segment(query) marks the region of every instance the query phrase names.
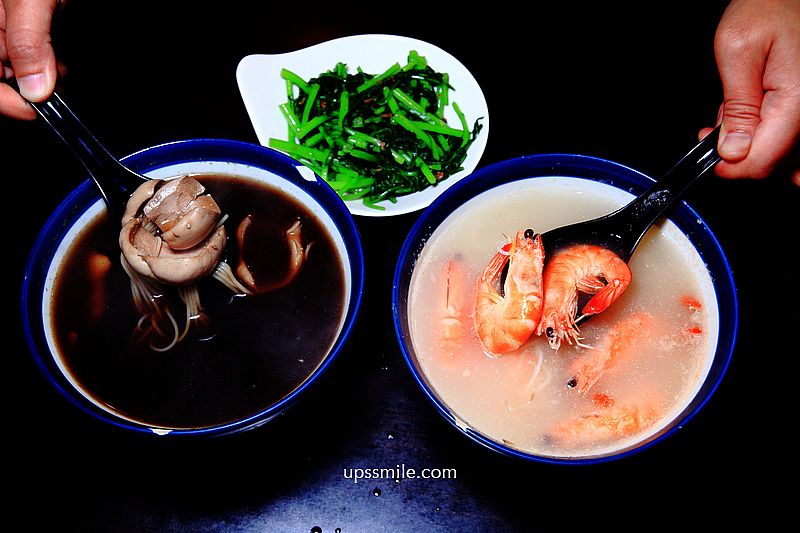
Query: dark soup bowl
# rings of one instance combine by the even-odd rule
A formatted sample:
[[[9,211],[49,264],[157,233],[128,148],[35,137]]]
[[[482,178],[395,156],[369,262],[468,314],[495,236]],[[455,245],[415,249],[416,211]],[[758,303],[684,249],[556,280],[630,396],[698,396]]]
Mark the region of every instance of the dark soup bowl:
[[[104,204],[93,184],[88,179],[68,195],[49,218],[34,245],[27,264],[22,293],[22,319],[29,348],[44,375],[63,396],[90,415],[121,429],[159,435],[224,435],[254,428],[272,419],[298,400],[327,370],[344,347],[358,313],[363,286],[363,257],[359,235],[348,209],[332,189],[308,169],[274,150],[243,142],[214,139],[196,139],[155,146],[123,158],[127,165],[150,178],[163,180],[190,175],[215,199],[221,213],[213,231],[222,235],[222,254],[213,260],[213,274],[181,286],[133,274],[121,253],[121,221],[108,220]],[[148,234],[166,242],[167,231]]]
[[[604,215],[629,202],[654,182],[649,176],[614,162],[580,155],[548,154],[521,157],[484,167],[447,190],[423,212],[405,241],[393,278],[393,315],[397,338],[411,373],[436,410],[467,437],[492,450],[525,460],[564,464],[588,464],[622,458],[645,449],[675,433],[704,406],[721,382],[732,355],[737,329],[737,297],[731,269],[713,232],[690,206],[682,202],[648,231],[631,259],[628,272],[597,249],[584,247],[552,260],[542,269],[535,235],[559,226]],[[574,318],[571,296],[576,287],[599,272],[602,282],[628,278],[630,285],[608,308],[586,320],[578,319],[576,334],[555,347],[535,310],[541,304],[542,316],[555,316],[560,328]]]

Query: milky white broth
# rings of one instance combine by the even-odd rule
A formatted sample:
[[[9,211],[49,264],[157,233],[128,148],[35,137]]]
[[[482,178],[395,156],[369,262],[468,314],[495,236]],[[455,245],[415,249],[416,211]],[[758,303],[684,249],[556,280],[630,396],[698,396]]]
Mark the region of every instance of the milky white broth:
[[[544,337],[533,337],[515,352],[493,358],[485,354],[477,340],[472,317],[475,282],[496,250],[519,229],[532,228],[537,234],[562,225],[603,215],[632,200],[632,195],[609,186],[585,180],[553,177],[524,180],[497,187],[470,200],[451,214],[426,242],[414,269],[409,294],[409,317],[412,342],[423,373],[437,394],[461,424],[510,447],[534,454],[552,457],[581,457],[602,455],[628,448],[655,436],[689,404],[707,374],[716,345],[718,325],[717,304],[711,280],[704,263],[686,237],[669,221],[653,227],[644,237],[630,263],[634,279],[625,293],[607,310],[581,326],[584,343],[597,347],[611,326],[637,313],[645,313],[651,326],[640,331],[634,346],[621,352],[597,382],[585,393],[569,387],[571,362],[589,350],[564,344],[557,352],[549,347]],[[467,330],[464,345],[454,357],[442,353],[439,340],[442,311],[437,285],[443,281],[441,270],[450,258],[457,258],[467,274]],[[611,409],[645,405],[647,414],[638,431],[620,438],[598,437],[577,430],[578,436],[564,436],[554,428],[585,416],[603,416]],[[690,295],[703,305],[694,313],[681,298]]]

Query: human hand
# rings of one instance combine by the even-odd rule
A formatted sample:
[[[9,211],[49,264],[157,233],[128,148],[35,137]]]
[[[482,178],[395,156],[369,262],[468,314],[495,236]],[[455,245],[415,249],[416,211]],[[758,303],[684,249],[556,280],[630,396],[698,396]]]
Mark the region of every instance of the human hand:
[[[753,177],[760,178],[767,177],[782,160],[794,166],[794,182],[800,186],[800,172],[796,162],[789,159],[798,155],[798,141],[800,137],[800,0],[732,0],[721,18],[715,37],[715,53],[722,84],[723,100],[716,123],[722,123],[718,148],[722,160],[715,169],[719,176],[727,178]],[[710,132],[711,128],[703,128],[699,134],[701,139]]]
[[[31,120],[35,118],[35,110],[24,100],[43,101],[51,95],[55,86],[57,69],[55,55],[51,44],[50,29],[53,16],[58,0],[0,0],[0,80],[16,77],[19,87],[19,94],[6,84],[0,83],[0,114],[15,118]]]

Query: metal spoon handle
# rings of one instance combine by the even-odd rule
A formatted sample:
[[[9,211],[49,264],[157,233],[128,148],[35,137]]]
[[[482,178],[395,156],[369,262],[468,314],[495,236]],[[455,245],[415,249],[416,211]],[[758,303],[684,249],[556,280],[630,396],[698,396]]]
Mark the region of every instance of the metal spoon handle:
[[[718,126],[710,133],[674,166],[646,191],[629,204],[610,216],[625,224],[624,231],[633,236],[638,236],[635,242],[629,243],[631,251],[635,248],[644,232],[697,180],[721,160],[716,148],[718,143],[720,126]]]
[[[72,151],[88,171],[101,193],[109,210],[114,216],[121,215],[129,196],[145,178],[124,166],[95,138],[61,98],[58,94],[54,93],[44,102],[29,102],[39,115]]]

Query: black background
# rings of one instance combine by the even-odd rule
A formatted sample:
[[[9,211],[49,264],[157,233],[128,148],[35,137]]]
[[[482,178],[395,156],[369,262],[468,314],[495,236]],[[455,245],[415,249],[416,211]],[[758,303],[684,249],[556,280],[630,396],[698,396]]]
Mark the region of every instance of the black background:
[[[340,358],[300,403],[266,426],[240,435],[201,441],[181,441],[132,435],[101,425],[63,400],[41,376],[27,352],[18,319],[9,324],[10,347],[5,351],[4,484],[11,494],[4,518],[33,529],[97,531],[309,531],[316,525],[327,531],[557,531],[592,528],[640,530],[658,526],[688,527],[694,512],[710,525],[789,523],[789,491],[798,488],[788,469],[796,464],[796,445],[788,436],[797,419],[795,374],[787,369],[797,357],[796,265],[798,192],[783,171],[765,180],[723,180],[711,175],[693,187],[687,199],[717,235],[731,263],[740,294],[740,330],[732,365],[714,397],[691,422],[668,440],[623,460],[590,466],[557,466],[511,460],[469,441],[437,414],[414,382],[400,354],[391,321],[391,276],[397,254],[418,213],[386,219],[356,218],[365,249],[366,286],[360,319]],[[470,69],[484,89],[491,115],[489,142],[480,166],[527,154],[553,152],[586,154],[611,159],[657,177],[697,141],[697,130],[713,123],[722,96],[713,54],[713,36],[725,2],[595,3],[589,8],[577,2],[532,3],[523,9],[485,3],[479,12],[459,3],[328,4],[324,9],[302,3],[230,2],[77,2],[69,2],[57,24],[56,48],[69,71],[59,92],[111,152],[121,156],[168,140],[215,137],[257,142],[236,86],[235,68],[245,54],[286,52],[350,33],[391,33],[420,38],[451,52]],[[42,123],[0,119],[0,171],[10,265],[8,307],[17,310],[24,265],[36,235],[59,200],[86,177],[82,168]],[[344,469],[398,466],[456,468],[458,479],[354,482],[343,477]]]

